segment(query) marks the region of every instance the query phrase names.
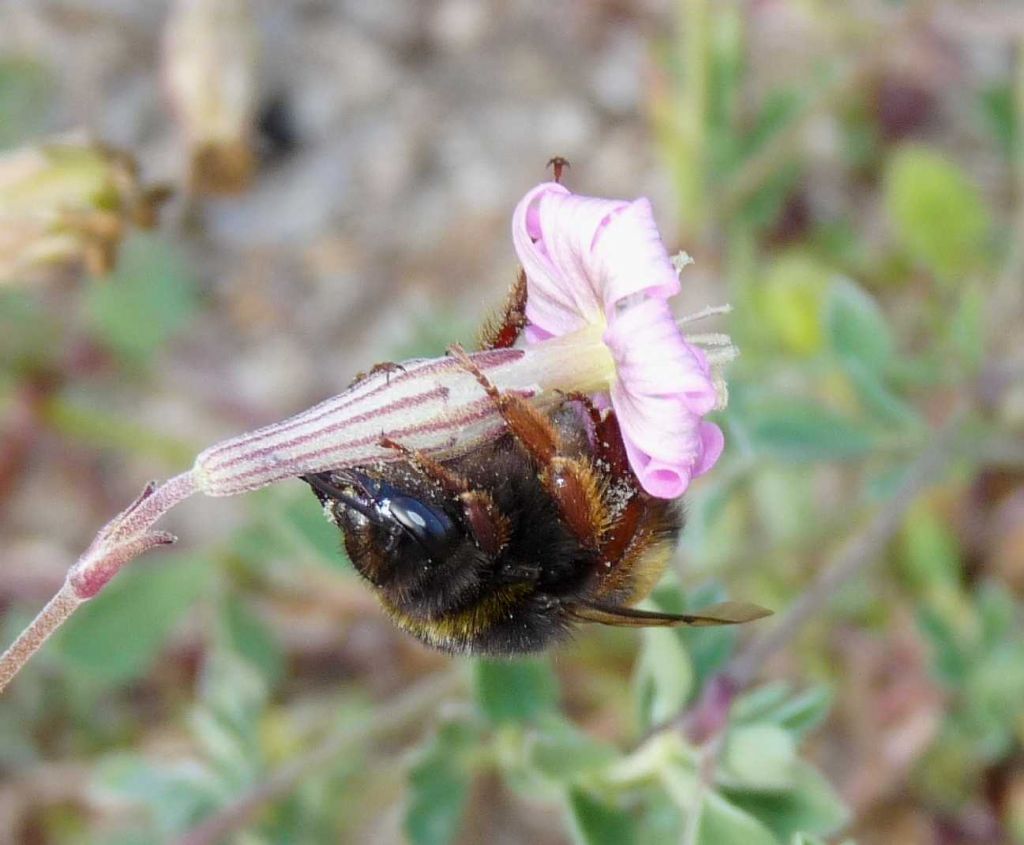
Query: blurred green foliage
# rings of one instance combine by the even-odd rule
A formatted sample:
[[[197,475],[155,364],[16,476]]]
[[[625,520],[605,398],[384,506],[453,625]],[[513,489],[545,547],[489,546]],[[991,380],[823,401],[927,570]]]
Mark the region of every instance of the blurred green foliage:
[[[923,147],[905,147],[895,152],[888,164],[885,176],[884,201],[897,242],[912,260],[935,275],[937,279],[948,284],[959,284],[972,270],[977,269],[988,240],[990,225],[989,215],[976,188],[957,166],[936,152]]]
[[[49,116],[49,102],[53,93],[54,83],[46,67],[28,57],[0,56],[0,150],[14,146],[44,130]]]
[[[133,366],[144,365],[150,362],[152,356],[195,312],[197,304],[193,281],[188,275],[181,258],[156,236],[139,234],[125,242],[117,267],[109,278],[94,280],[85,293],[83,304],[87,323],[99,339],[121,358],[124,364]]]

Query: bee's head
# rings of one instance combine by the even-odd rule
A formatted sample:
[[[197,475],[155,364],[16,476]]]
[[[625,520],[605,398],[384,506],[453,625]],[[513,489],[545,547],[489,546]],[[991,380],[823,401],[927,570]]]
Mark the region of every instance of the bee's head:
[[[343,530],[350,555],[357,568],[374,583],[383,586],[396,579],[406,581],[414,572],[418,581],[425,571],[442,565],[465,537],[463,527],[442,506],[421,493],[402,489],[384,480],[358,470],[345,470],[303,477],[323,504],[328,507],[333,521]]]

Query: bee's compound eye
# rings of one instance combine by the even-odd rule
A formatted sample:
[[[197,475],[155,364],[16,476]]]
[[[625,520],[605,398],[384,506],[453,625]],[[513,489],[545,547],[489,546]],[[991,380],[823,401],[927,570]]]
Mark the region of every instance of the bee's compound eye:
[[[408,496],[397,495],[390,498],[388,510],[392,518],[399,524],[403,531],[420,545],[432,560],[439,561],[445,558],[459,538],[459,528],[446,513],[419,500]]]

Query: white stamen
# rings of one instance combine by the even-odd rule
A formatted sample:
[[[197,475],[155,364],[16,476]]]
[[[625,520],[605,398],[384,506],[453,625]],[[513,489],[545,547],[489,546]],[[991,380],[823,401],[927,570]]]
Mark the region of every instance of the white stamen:
[[[706,306],[699,311],[681,318],[677,321],[677,325],[683,326],[687,324],[705,319],[712,316],[723,315],[731,313],[732,309],[731,304],[725,304],[714,306]]]
[[[714,368],[728,363],[739,357],[740,352],[737,346],[731,345],[727,347],[706,352],[705,354],[709,364]]]
[[[727,407],[729,399],[729,393],[726,380],[719,374],[713,372],[712,381],[716,395],[716,400],[714,410],[723,410]]]
[[[732,345],[731,337],[723,333],[701,333],[703,334],[687,335],[686,339],[689,343],[705,347],[723,347]]]
[[[687,266],[695,263],[694,259],[685,251],[681,251],[670,257],[670,260],[678,276]]]

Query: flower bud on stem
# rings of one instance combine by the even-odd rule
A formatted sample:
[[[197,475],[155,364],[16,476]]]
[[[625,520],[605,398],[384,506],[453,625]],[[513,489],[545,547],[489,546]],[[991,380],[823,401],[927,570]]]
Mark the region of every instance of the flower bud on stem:
[[[191,471],[177,476],[159,486],[151,482],[128,508],[108,523],[97,535],[86,551],[70,570],[63,586],[0,658],[0,692],[34,653],[71,615],[79,605],[98,594],[120,568],[141,554],[155,547],[174,543],[177,538],[166,532],[149,530],[155,521],[169,509],[196,492]]]

